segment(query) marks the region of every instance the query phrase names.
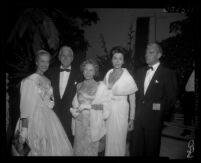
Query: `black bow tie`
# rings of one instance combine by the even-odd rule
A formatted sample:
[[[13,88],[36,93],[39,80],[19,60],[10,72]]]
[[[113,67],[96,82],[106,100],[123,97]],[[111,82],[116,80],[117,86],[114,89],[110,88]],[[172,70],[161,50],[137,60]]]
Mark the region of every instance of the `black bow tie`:
[[[153,72],[153,67],[151,66],[147,66],[147,70],[151,69]]]
[[[60,72],[67,71],[65,72],[70,72],[72,70],[70,69],[64,69],[60,68]]]

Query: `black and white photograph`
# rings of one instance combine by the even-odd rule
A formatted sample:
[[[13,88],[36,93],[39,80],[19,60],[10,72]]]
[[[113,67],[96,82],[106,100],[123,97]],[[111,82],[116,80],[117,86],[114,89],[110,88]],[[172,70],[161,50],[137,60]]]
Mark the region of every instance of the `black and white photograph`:
[[[3,42],[4,72],[6,88],[5,127],[5,157],[9,158],[20,157],[45,157],[49,156],[70,158],[71,157],[97,157],[101,158],[114,157],[129,157],[133,159],[196,160],[200,159],[200,130],[198,79],[200,44],[199,8],[194,5],[186,4],[165,4],[160,7],[104,8],[98,8],[54,6],[23,5],[17,3],[5,11],[5,22],[3,36]]]

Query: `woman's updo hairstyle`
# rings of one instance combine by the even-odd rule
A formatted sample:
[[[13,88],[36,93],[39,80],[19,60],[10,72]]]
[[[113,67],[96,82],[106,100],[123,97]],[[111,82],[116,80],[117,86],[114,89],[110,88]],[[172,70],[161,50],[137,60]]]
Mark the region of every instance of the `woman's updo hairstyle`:
[[[112,59],[114,55],[114,54],[119,53],[121,53],[123,55],[124,63],[122,66],[123,67],[125,67],[125,63],[127,62],[127,58],[128,52],[127,51],[124,47],[120,46],[117,46],[113,47],[110,51],[110,55],[111,61]]]
[[[39,60],[40,56],[44,55],[48,55],[51,60],[51,56],[49,52],[45,50],[41,49],[42,50],[38,50],[36,53],[35,58],[35,62],[37,62]]]

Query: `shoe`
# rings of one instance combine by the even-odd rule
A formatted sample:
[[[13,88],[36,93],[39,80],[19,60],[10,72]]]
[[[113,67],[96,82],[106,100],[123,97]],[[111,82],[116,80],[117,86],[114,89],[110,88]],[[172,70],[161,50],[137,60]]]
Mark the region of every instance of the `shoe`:
[[[191,131],[186,129],[184,129],[184,130],[181,134],[181,136],[186,136],[191,134]]]

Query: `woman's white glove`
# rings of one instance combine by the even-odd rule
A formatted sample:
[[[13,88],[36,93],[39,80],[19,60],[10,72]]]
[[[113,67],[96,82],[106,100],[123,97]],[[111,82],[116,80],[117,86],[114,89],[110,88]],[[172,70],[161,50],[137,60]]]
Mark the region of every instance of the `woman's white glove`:
[[[80,112],[81,111],[86,110],[90,110],[91,108],[91,104],[81,104],[79,107]]]
[[[54,106],[54,101],[51,101],[51,99],[48,103],[48,106],[51,110]]]
[[[25,140],[27,139],[28,133],[28,129],[24,127],[23,126],[20,132],[19,138],[19,142],[22,144],[24,144]]]
[[[70,111],[73,117],[75,118],[80,114],[80,110],[77,108],[70,108]]]

